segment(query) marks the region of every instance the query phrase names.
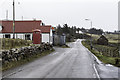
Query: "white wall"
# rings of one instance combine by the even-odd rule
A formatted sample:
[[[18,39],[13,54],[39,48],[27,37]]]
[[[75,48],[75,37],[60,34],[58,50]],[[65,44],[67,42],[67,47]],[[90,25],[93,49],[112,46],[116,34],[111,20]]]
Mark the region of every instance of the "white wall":
[[[25,39],[25,34],[17,34],[17,38],[21,39]]]
[[[33,34],[30,34],[30,38],[32,41],[33,35]]]
[[[42,33],[42,42],[46,42],[45,43],[49,42],[49,37],[50,37],[49,33]]]
[[[10,38],[13,38],[13,34],[10,34]]]
[[[42,33],[41,38],[42,36],[42,42],[46,42],[44,43],[50,42],[52,45],[53,39],[52,35],[53,37],[52,31],[51,29],[50,34],[48,33]],[[15,33],[15,38],[24,39],[25,39],[25,33],[17,33],[16,35]],[[30,34],[30,39],[32,40],[33,33],[32,35],[32,33],[28,33],[26,34]],[[11,33],[6,33],[9,34],[10,34],[10,38],[13,38],[13,34]],[[3,35],[6,35],[4,34],[0,34],[0,38],[3,38]]]
[[[16,35],[15,33],[15,38],[24,39],[25,39],[25,33],[17,33]],[[13,34],[11,33],[6,33],[6,34],[10,34],[10,38],[13,38]],[[3,35],[5,35],[4,33],[2,34],[0,34],[0,38],[3,38]],[[27,33],[30,34],[30,38],[32,41],[32,33]]]
[[[15,38],[24,39],[25,39],[25,34],[17,33],[19,34],[15,34]],[[13,34],[10,34],[10,38],[13,38]]]
[[[3,34],[0,34],[0,38],[3,38]]]

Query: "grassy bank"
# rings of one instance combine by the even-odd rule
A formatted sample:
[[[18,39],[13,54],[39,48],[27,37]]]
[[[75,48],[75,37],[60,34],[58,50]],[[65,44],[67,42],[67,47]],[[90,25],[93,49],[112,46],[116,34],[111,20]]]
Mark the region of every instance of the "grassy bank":
[[[4,71],[18,66],[22,65],[26,63],[31,62],[39,58],[49,54],[55,50],[53,48],[51,51],[49,50],[43,52],[39,54],[39,51],[38,54],[31,56],[27,58],[21,60],[8,63],[9,64],[2,65],[2,71]]]
[[[1,40],[0,38],[0,44],[2,41],[2,49],[6,49],[19,48],[24,46],[28,46],[33,42],[29,40],[15,39],[2,38]]]
[[[118,57],[112,57],[103,55],[101,52],[95,49],[93,49],[91,50],[90,45],[86,42],[88,41],[82,41],[82,43],[85,47],[89,49],[89,51],[90,51],[96,56],[97,56],[99,60],[100,60],[104,63],[106,64],[110,64],[120,67],[120,58]],[[117,64],[116,61],[116,60],[119,60]],[[99,46],[102,47],[104,46]],[[93,46],[95,46],[94,44]]]

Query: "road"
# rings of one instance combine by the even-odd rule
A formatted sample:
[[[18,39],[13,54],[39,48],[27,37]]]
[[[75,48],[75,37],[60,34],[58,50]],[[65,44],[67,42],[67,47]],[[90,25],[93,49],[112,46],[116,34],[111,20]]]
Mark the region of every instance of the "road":
[[[81,40],[80,39],[75,42],[67,44],[71,47],[69,48],[63,48],[55,47],[55,52],[52,53],[48,55],[34,61],[24,65],[18,67],[7,71],[5,72],[3,72],[3,78],[98,78],[100,80],[99,78],[118,78],[118,68],[110,65],[106,65],[102,63],[89,51],[81,44]]]

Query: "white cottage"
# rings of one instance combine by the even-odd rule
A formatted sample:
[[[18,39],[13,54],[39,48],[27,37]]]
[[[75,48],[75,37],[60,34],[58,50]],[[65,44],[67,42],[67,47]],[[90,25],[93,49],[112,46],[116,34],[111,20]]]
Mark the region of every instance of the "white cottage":
[[[52,43],[52,30],[51,25],[44,25],[43,27],[42,22],[41,20],[35,20],[29,21],[31,20],[27,21],[29,20],[25,21],[15,21],[15,38],[23,39],[28,40],[33,40],[33,30],[37,29],[41,30],[42,34],[41,37],[42,35],[42,40],[41,41],[46,43],[47,42]],[[0,21],[0,26],[1,30],[0,34],[0,38],[13,38],[13,21],[8,21],[10,20],[5,21],[7,20],[4,20]]]

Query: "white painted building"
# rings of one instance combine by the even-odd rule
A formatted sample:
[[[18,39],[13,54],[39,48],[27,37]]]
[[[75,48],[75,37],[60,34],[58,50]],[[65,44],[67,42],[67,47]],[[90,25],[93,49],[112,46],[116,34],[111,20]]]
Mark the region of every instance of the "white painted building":
[[[52,43],[53,42],[52,38],[53,34],[52,36],[52,30],[51,25],[46,25],[42,26],[42,21],[38,20],[34,20],[32,21],[15,21],[15,38],[23,39],[28,40],[33,40],[33,30],[37,29],[41,30],[41,41],[47,43],[47,42]],[[1,20],[3,21],[0,21],[0,27],[1,31],[0,34],[0,38],[13,38],[13,21],[8,21],[10,20],[5,21]]]

